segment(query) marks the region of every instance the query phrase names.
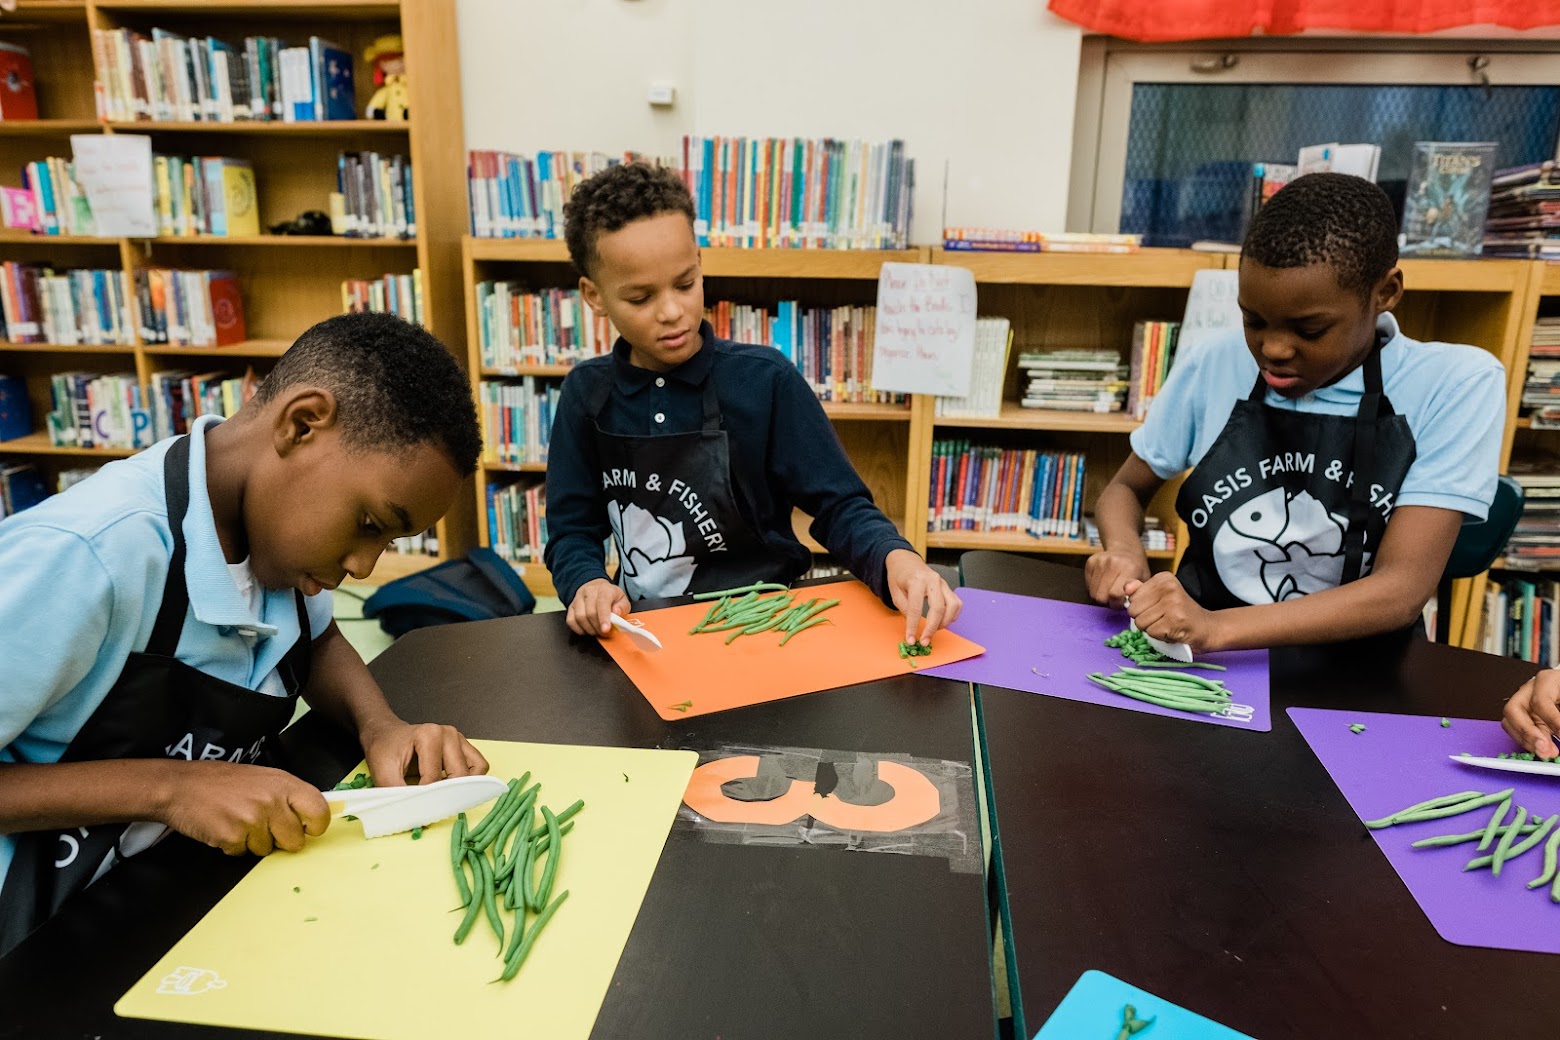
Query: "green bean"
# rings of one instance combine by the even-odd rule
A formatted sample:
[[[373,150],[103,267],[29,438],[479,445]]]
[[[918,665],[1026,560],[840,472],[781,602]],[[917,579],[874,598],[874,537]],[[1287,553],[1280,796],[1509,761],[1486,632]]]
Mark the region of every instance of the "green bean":
[[[696,634],[703,629],[703,627],[711,622],[715,617],[725,601],[723,600],[718,600],[712,604],[704,617],[690,632],[690,634]]]
[[[1560,828],[1555,828],[1545,846],[1543,873],[1537,878],[1527,884],[1529,890],[1535,889],[1549,883],[1555,877],[1557,870],[1557,856],[1560,856]]]
[[[1422,812],[1458,805],[1464,802],[1473,800],[1482,796],[1484,792],[1476,791],[1468,791],[1427,800],[1408,807],[1392,815],[1397,822],[1404,822]]]
[[[748,586],[720,591],[696,594],[691,598],[695,601],[701,601],[733,596],[743,593],[755,594],[762,591],[789,591],[787,586],[771,583],[756,583]]]
[[[586,806],[583,800],[578,800],[562,812],[557,814],[557,820],[560,826],[574,817]],[[547,832],[547,828],[544,824],[538,826],[528,834],[529,838],[535,840]]]
[[[500,835],[504,833],[505,829],[516,816],[520,815],[522,810],[525,806],[527,799],[521,798],[509,807],[504,816],[484,835],[472,842],[472,847],[477,851],[481,852],[487,850]],[[534,794],[530,800],[534,801]]]
[[[1400,823],[1419,822],[1462,814],[1506,799],[1515,790],[1509,788],[1503,791],[1436,808],[1422,809],[1412,806],[1404,810],[1376,820],[1365,821],[1365,826],[1370,829],[1378,829]],[[1486,831],[1492,841],[1499,819],[1505,814],[1503,809],[1491,822]],[[1411,818],[1405,818],[1404,813],[1414,810]],[[1481,845],[1481,851],[1487,846]]]
[[[1499,876],[1504,859],[1510,854],[1513,842],[1519,829],[1526,820],[1528,813],[1527,808],[1519,806],[1517,810],[1517,815],[1513,826],[1508,829],[1496,846],[1491,859],[1491,871],[1494,876]]]
[[[1463,834],[1449,835],[1442,835],[1418,840],[1412,843],[1412,847],[1417,848],[1442,847],[1455,845],[1477,840],[1482,837],[1485,830],[1481,829]]]
[[[506,960],[504,971],[499,981],[509,981],[518,972],[537,936],[569,894],[567,890],[562,893],[540,913],[520,944]]]
[[[1550,816],[1535,830],[1528,834],[1515,844],[1500,862],[1492,865],[1492,874],[1498,876],[1501,867],[1504,863],[1516,858],[1534,847],[1553,831],[1560,833],[1555,824],[1560,823],[1560,814]]]
[[[1142,688],[1160,689],[1192,696],[1221,698],[1228,701],[1233,696],[1229,691],[1222,688],[1189,683],[1156,676],[1146,676],[1135,673],[1124,674],[1119,672],[1109,678],[1116,682]]]
[[[497,908],[495,884],[491,868],[486,861],[486,857],[479,853],[476,858],[483,864],[484,875],[481,886],[483,907],[489,923],[496,936],[501,950],[504,942],[504,927]]]
[[[829,619],[821,617],[814,617],[809,620],[796,625],[781,638],[779,642],[779,646],[783,646],[792,638],[799,633],[817,625],[829,623]]]
[[[462,944],[468,935],[482,906],[482,899],[474,898],[469,902],[464,916],[454,936],[455,945]],[[474,890],[483,887],[484,867],[485,857],[468,852],[466,857],[472,864]],[[487,887],[492,888],[490,882]]]
[[[511,872],[505,886],[505,909],[515,910],[519,905],[523,915],[524,904],[521,898],[520,879],[529,862],[530,851],[533,844],[527,841],[522,841],[516,852],[517,865]]]
[[[537,894],[538,905],[544,905],[550,897],[561,851],[561,836],[556,818],[545,805],[541,810],[548,827],[548,838],[550,843],[547,853],[547,860]]]
[[[512,779],[509,783],[504,794],[500,796],[480,823],[467,834],[467,841],[474,843],[502,822],[507,811],[519,801],[520,779]]]
[[[1134,668],[1122,667],[1119,671],[1126,674],[1158,679],[1172,678],[1176,681],[1199,685],[1209,689],[1222,689],[1222,686],[1212,680],[1206,679],[1200,676],[1169,671],[1165,672],[1157,672]]]
[[[548,849],[550,843],[548,835],[544,834],[531,843],[531,846],[538,855]],[[560,830],[560,834],[567,835],[572,829],[574,825],[573,821],[561,825]]]
[[[1487,824],[1485,831],[1477,847],[1477,851],[1484,852],[1495,839],[1497,829],[1511,806],[1510,796],[1514,793],[1514,788],[1508,788],[1502,793],[1502,799],[1498,809]]]
[[[1145,693],[1109,682],[1097,673],[1088,676],[1089,680],[1105,688],[1137,700],[1176,710],[1202,714],[1215,714],[1217,709],[1209,702],[1188,700],[1151,693]]]
[[[1149,660],[1136,662],[1140,668],[1197,668],[1215,671],[1227,671],[1226,666],[1210,662],[1197,661],[1187,662],[1181,662],[1170,659],[1164,660]]]
[[[507,859],[504,858],[504,844],[529,817],[529,810],[533,807],[537,797],[539,785],[522,800],[521,805],[505,825],[493,849],[496,865],[495,880],[504,881],[513,869],[519,854],[518,843],[525,840],[523,836],[517,840],[516,847]]]
[[[758,634],[777,626],[777,619],[772,618],[767,620],[762,620],[732,633],[725,641],[728,646],[741,636]]]
[[[462,908],[470,904],[472,897],[472,892],[466,881],[464,862],[465,858],[464,837],[467,827],[467,815],[463,812],[458,815],[456,823],[451,832],[451,858],[452,868],[460,895]]]

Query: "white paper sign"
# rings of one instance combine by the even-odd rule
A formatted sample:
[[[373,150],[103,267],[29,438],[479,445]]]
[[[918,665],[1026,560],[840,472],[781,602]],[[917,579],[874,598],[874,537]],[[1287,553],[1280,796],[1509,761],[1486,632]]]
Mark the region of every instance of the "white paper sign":
[[[969,393],[974,357],[977,297],[973,272],[957,266],[883,263],[879,279],[872,379],[873,390],[963,397]]]
[[[1195,272],[1176,346],[1178,357],[1189,349],[1233,333],[1241,334],[1243,319],[1238,304],[1238,270],[1205,269]]]
[[[151,140],[145,135],[71,135],[75,174],[87,197],[93,213],[96,234],[105,237],[156,237],[157,227],[153,206],[153,188]]]

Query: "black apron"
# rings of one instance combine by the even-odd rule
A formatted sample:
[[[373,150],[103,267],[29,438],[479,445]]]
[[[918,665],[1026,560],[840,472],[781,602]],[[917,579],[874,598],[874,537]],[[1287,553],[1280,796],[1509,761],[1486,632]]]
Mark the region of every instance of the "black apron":
[[[1417,454],[1407,419],[1395,413],[1382,388],[1379,343],[1362,364],[1365,390],[1355,417],[1282,410],[1265,405],[1266,384],[1259,374],[1249,398],[1238,402],[1220,435],[1182,485],[1176,500],[1176,511],[1189,528],[1190,537],[1177,576],[1190,595],[1205,608],[1214,609],[1279,602],[1353,581],[1366,574],[1379,547],[1403,480]]]
[[[175,658],[189,602],[184,571],[186,548],[182,526],[189,499],[189,443],[186,435],[172,444],[165,457],[166,502],[173,546],[163,598],[145,651],[130,654],[116,682],[58,760],[64,762],[170,757],[190,760],[215,759],[247,763],[263,762],[266,740],[291,722],[298,694],[308,680],[310,664],[309,620],[303,593],[295,593],[301,636],[276,668],[288,696],[271,696],[213,677]],[[0,891],[0,956],[54,914],[68,897],[85,888],[117,853],[128,822],[57,831],[15,833],[13,858]]]
[[[598,420],[611,392],[611,380],[604,380],[583,404],[595,428],[595,444],[618,562],[617,581],[632,601],[720,590],[761,580],[789,584],[806,571],[806,550],[796,544],[797,553],[789,556],[779,547],[767,545],[751,519],[757,512],[748,499],[746,512],[739,506],[740,482],[734,477],[727,434],[724,429],[712,372],[702,387],[703,426],[696,432],[639,437],[606,433]]]

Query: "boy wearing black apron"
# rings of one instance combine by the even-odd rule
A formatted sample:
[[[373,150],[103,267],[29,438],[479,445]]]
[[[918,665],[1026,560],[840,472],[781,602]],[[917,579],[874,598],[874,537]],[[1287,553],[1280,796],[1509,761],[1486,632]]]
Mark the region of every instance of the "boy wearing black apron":
[[[577,187],[565,210],[567,239],[586,303],[608,316],[621,335],[610,356],[584,361],[565,379],[549,444],[546,561],[576,634],[610,635],[610,614],[627,614],[634,600],[679,596],[765,581],[789,584],[810,569],[811,557],[791,531],[793,506],[813,516],[812,534],[859,578],[906,616],[906,640],[929,643],[933,632],[957,617],[960,603],[945,581],[926,565],[878,508],[844,453],[823,408],[795,366],[776,349],[718,340],[703,317],[704,299],[692,200],[676,173],[626,163],[598,174]],[[609,542],[618,558],[616,580],[607,577],[605,550]]]
[[[1335,642],[1409,629],[1433,593],[1465,516],[1483,519],[1494,496],[1505,411],[1504,371],[1495,356],[1473,346],[1416,342],[1401,333],[1391,312],[1403,295],[1393,207],[1384,193],[1370,181],[1338,174],[1312,174],[1280,190],[1254,218],[1242,251],[1238,289],[1245,335],[1214,341],[1177,358],[1167,385],[1132,438],[1132,453],[1101,495],[1095,510],[1104,549],[1086,563],[1086,583],[1096,603],[1126,606],[1139,627],[1157,638],[1188,643],[1196,651]],[[1190,468],[1175,504],[1190,533],[1178,571],[1151,576],[1140,538],[1143,509],[1164,481]]]
[[[252,399],[226,422],[204,416],[179,435],[0,523],[0,909],[0,953],[4,953],[116,862],[147,847],[171,829],[235,855],[297,849],[330,822],[321,793],[268,763],[268,741],[292,720],[299,695],[358,736],[376,783],[384,786],[487,771],[483,757],[449,726],[408,724],[394,715],[361,659],[332,622],[329,591],[348,575],[364,579],[391,539],[427,529],[445,512],[481,453],[469,384],[445,348],[427,332],[384,314],[334,317],[302,334]]]

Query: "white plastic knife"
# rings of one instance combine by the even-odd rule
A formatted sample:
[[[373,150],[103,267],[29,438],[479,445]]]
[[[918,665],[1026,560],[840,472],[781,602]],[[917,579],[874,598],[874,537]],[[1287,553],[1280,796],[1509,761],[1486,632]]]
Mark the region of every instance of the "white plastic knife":
[[[1192,663],[1194,658],[1188,644],[1179,642],[1170,642],[1158,639],[1143,632],[1150,646],[1163,656],[1182,663]],[[1134,620],[1130,622],[1131,629],[1140,631]]]
[[[451,778],[424,785],[322,791],[333,816],[344,813],[356,816],[361,821],[365,838],[374,838],[428,825],[491,801],[506,792],[507,784],[497,777],[484,775]]]
[[[652,651],[658,651],[662,649],[662,644],[656,636],[645,628],[641,622],[622,617],[614,613],[610,615],[610,620],[613,627],[627,634],[642,649]]]
[[[1501,771],[1528,773],[1560,777],[1560,760],[1543,761],[1539,760],[1528,761],[1517,759],[1505,759],[1467,755],[1451,755],[1451,760],[1461,764]]]

